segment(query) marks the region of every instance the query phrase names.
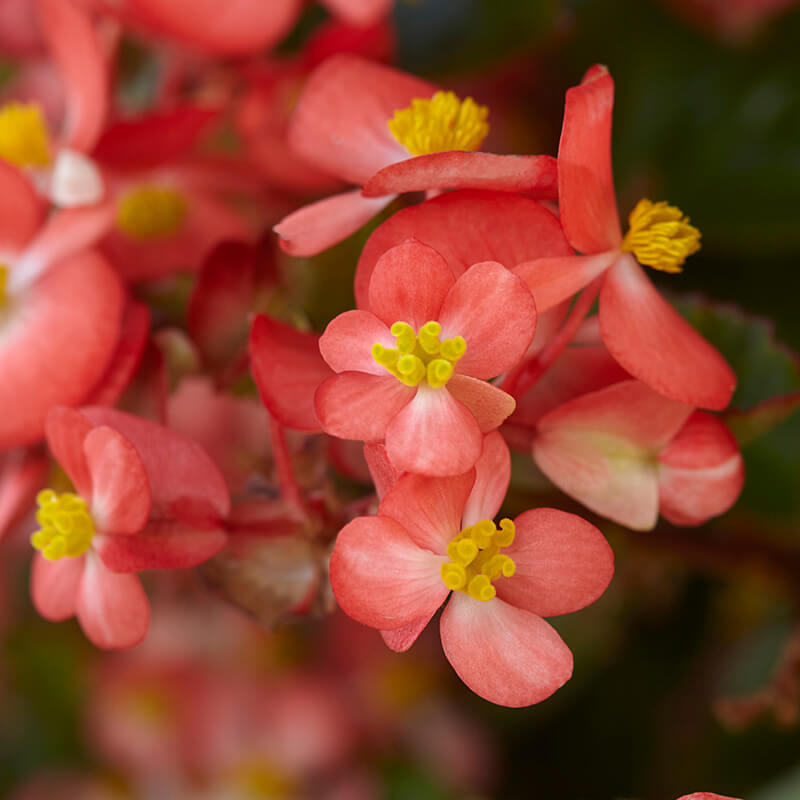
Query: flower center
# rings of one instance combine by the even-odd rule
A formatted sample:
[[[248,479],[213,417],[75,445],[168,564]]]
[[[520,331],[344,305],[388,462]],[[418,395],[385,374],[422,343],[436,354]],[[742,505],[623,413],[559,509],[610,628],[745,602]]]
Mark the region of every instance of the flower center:
[[[425,379],[431,387],[438,388],[446,385],[453,373],[455,363],[463,356],[466,350],[466,341],[460,335],[443,341],[438,337],[441,333],[441,325],[435,321],[426,322],[416,334],[411,326],[406,322],[398,321],[391,326],[391,333],[396,339],[397,348],[385,348],[379,343],[373,344],[371,352],[374,360],[407,386],[415,386]]]
[[[462,530],[450,543],[447,548],[447,555],[451,560],[441,565],[441,577],[446,586],[451,590],[463,592],[477,600],[488,601],[495,597],[496,591],[491,582],[502,576],[509,577],[514,575],[517,565],[509,556],[500,553],[501,548],[511,545],[515,536],[515,524],[505,517],[497,528],[491,520],[483,520]]]
[[[414,98],[408,107],[395,111],[394,116],[387,124],[393,136],[414,156],[453,150],[474,151],[480,148],[489,131],[488,117],[489,107],[479,105],[469,96],[463,102],[451,91],[438,91],[429,99]]]
[[[169,236],[177,232],[183,224],[187,211],[187,204],[183,195],[171,189],[157,186],[142,186],[127,193],[120,199],[117,212],[117,222],[120,229],[130,237],[142,240],[150,240]]]
[[[75,557],[83,554],[90,546],[95,530],[92,519],[88,512],[86,502],[76,494],[69,492],[58,494],[49,488],[38,492],[36,499],[39,508],[35,516],[41,528],[31,536],[31,542],[34,548],[42,552],[43,556],[49,560],[57,560],[64,556]]]
[[[51,162],[51,157],[48,130],[40,108],[34,104],[27,104],[14,101],[0,107],[0,158],[18,167],[47,167]]]
[[[632,252],[639,262],[665,272],[674,273],[680,272],[686,258],[700,249],[700,231],[689,223],[689,218],[683,215],[681,210],[662,201],[655,204],[646,199],[641,199],[629,216],[629,229],[623,240],[621,249],[626,252]]]

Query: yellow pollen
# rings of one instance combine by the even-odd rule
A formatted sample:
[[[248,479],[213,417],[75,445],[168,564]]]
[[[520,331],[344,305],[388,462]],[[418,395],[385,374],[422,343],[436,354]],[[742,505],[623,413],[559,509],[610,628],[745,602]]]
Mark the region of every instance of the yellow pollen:
[[[7,288],[8,269],[6,265],[0,263],[0,309],[4,306],[8,298],[7,295]]]
[[[491,520],[483,520],[461,531],[450,543],[447,548],[447,555],[451,560],[441,565],[441,578],[449,589],[465,593],[477,600],[488,601],[495,597],[496,591],[491,582],[502,576],[509,577],[514,575],[516,568],[515,561],[499,551],[513,542],[515,534],[515,524],[505,517],[497,528]]]
[[[470,96],[461,102],[452,91],[438,91],[429,99],[413,99],[410,106],[396,111],[388,126],[393,136],[414,156],[455,150],[474,151],[480,148],[489,131],[488,107],[479,105]]]
[[[35,104],[27,104],[14,101],[0,107],[0,158],[18,167],[47,167],[51,162],[51,152],[47,127],[39,106]]]
[[[125,194],[120,200],[117,211],[117,220],[119,228],[130,237],[142,240],[150,240],[169,236],[177,232],[183,224],[187,211],[187,204],[183,195],[171,189],[157,186],[142,186]]]
[[[429,321],[422,326],[417,334],[407,322],[397,322],[392,325],[391,332],[396,341],[396,348],[386,348],[379,343],[373,344],[371,351],[374,360],[407,386],[415,386],[426,380],[431,387],[438,388],[445,386],[453,373],[455,363],[466,353],[466,341],[460,336],[441,341],[439,337],[441,333],[441,325],[435,321]]]
[[[76,494],[69,492],[58,494],[49,488],[38,492],[36,499],[39,508],[35,516],[41,528],[31,536],[30,540],[34,548],[42,552],[43,556],[49,560],[57,560],[64,556],[75,557],[83,554],[90,546],[95,530],[93,522],[88,512],[86,502]]]
[[[639,262],[665,272],[674,273],[680,272],[685,259],[700,249],[700,231],[689,223],[689,218],[678,208],[663,201],[654,203],[646,199],[641,199],[629,216],[629,229],[623,240],[621,249],[626,252],[632,252]]]

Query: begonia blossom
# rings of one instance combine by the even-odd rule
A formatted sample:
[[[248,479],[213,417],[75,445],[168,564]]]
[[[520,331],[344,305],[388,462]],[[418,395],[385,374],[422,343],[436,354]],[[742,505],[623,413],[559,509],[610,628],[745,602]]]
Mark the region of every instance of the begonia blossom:
[[[411,474],[401,476],[383,498],[376,517],[359,517],[341,529],[331,560],[331,583],[338,602],[347,614],[363,624],[380,629],[388,645],[394,650],[407,650],[445,600],[440,627],[443,651],[461,679],[475,692],[491,702],[518,708],[545,700],[571,677],[573,664],[570,650],[543,617],[571,613],[595,601],[605,589],[613,573],[613,554],[599,530],[577,516],[552,509],[534,509],[495,525],[493,521],[505,496],[510,474],[509,452],[498,433],[489,434],[475,470],[443,479]]]

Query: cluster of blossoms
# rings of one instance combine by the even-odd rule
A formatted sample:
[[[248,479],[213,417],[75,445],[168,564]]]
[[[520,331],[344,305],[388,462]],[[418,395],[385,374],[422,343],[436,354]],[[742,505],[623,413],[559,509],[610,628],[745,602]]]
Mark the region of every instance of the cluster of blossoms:
[[[660,514],[675,525],[696,525],[731,508],[743,485],[743,465],[736,442],[719,417],[736,385],[726,361],[660,296],[643,267],[675,274],[700,246],[700,233],[678,207],[642,198],[620,227],[610,159],[614,82],[605,67],[595,65],[567,95],[557,156],[482,153],[491,122],[490,108],[380,63],[390,51],[385,2],[327,0],[334,20],[294,59],[261,56],[297,19],[300,1],[233,3],[208,26],[216,2],[205,0],[19,0],[2,12],[16,16],[0,38],[22,66],[4,90],[0,119],[0,409],[0,531],[26,526],[35,549],[30,592],[38,612],[52,621],[74,616],[99,648],[129,648],[145,639],[151,611],[138,572],[196,567],[235,602],[264,619],[331,608],[331,596],[353,619],[378,630],[393,651],[407,650],[439,610],[443,652],[465,684],[492,703],[517,707],[544,701],[572,676],[573,654],[546,618],[576,612],[600,598],[613,577],[613,553],[597,527],[576,514],[542,507],[498,519],[512,478],[510,447],[589,511],[635,530],[653,529]],[[311,332],[276,266],[277,243],[288,256],[314,256],[350,236],[382,211],[384,216],[365,244],[355,271],[355,308],[337,315],[320,336]],[[162,71],[145,99],[112,90],[122,69],[120,37],[129,30],[153,43]],[[196,273],[179,332],[173,308],[157,290],[180,271]],[[353,502],[318,474],[329,464],[368,488]],[[344,189],[297,209],[296,198]],[[388,217],[386,210],[398,197],[406,205]]]

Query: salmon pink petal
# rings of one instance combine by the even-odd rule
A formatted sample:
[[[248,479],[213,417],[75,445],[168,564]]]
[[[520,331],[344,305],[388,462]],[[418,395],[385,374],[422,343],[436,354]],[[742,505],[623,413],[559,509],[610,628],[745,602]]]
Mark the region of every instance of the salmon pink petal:
[[[608,251],[597,255],[542,258],[525,262],[516,266],[513,270],[525,283],[533,295],[539,313],[544,313],[569,299],[612,265],[618,257],[617,251]]]
[[[433,388],[421,383],[413,400],[391,419],[385,432],[387,452],[391,461],[398,470],[433,476],[457,475],[467,471],[473,466],[481,454],[483,438],[475,418],[466,407],[452,396],[446,388]]]
[[[365,198],[358,189],[348,192],[337,194],[303,207],[283,218],[273,229],[280,238],[280,245],[284,252],[294,256],[303,257],[315,255],[342,241],[358,230],[394,199],[391,195],[378,198]]]
[[[557,161],[550,156],[497,155],[479,152],[450,151],[419,156],[395,163],[383,168],[365,183],[363,192],[367,197],[449,188],[465,188],[500,191],[524,192],[535,198],[554,201],[558,200],[557,187]]]
[[[466,406],[475,418],[482,433],[488,433],[498,428],[512,413],[515,407],[515,401],[513,397],[490,383],[464,375],[454,374],[447,385],[448,390],[454,398]]]
[[[97,555],[90,551],[86,558],[85,566],[76,601],[76,611],[80,624],[88,638],[97,646],[106,649],[120,649],[133,647],[144,639],[149,625],[150,611],[148,601],[137,575],[121,574],[108,570]]]
[[[454,284],[453,275],[446,262],[436,250],[415,240],[410,240],[388,250],[377,262],[373,271],[369,288],[369,310],[390,327],[397,321],[403,321],[411,325],[416,331],[428,321],[439,319],[441,306]]]
[[[435,554],[416,545],[401,525],[388,517],[358,517],[346,525],[339,533],[330,563],[330,580],[337,602],[348,615],[357,621],[380,630],[391,630],[404,627],[422,618],[430,618],[444,601],[449,591],[440,577],[440,569],[446,558]]]
[[[29,509],[37,492],[43,485],[50,469],[50,462],[41,448],[11,450],[0,457],[0,541],[8,533],[11,528]]]
[[[710,518],[725,512],[734,504],[740,493],[744,482],[744,464],[735,439],[721,420],[703,412],[695,412],[671,443],[659,454],[659,496],[661,513],[675,525],[698,525]]]
[[[351,310],[341,314],[332,320],[319,340],[319,350],[327,364],[336,372],[355,371],[379,375],[386,375],[386,369],[375,361],[371,352],[372,344],[379,343],[387,348],[396,348],[396,341],[386,324],[372,313],[359,310]]]
[[[677,798],[677,800],[739,800],[741,799],[728,796],[724,796],[708,792],[697,792]]]
[[[392,464],[387,455],[385,445],[381,442],[369,442],[364,445],[363,452],[378,500],[382,499],[401,475]]]
[[[412,400],[417,393],[417,388],[405,386],[392,375],[380,376],[356,372],[345,372],[328,379],[320,385],[315,394],[315,407],[317,415],[325,432],[341,438],[367,441],[378,441],[384,439],[388,425]]]
[[[159,32],[187,43],[207,53],[220,56],[246,55],[270,47],[282,39],[289,30],[300,12],[301,0],[271,0],[267,3],[253,2],[249,0],[231,0],[227,2],[222,13],[217,0],[130,0],[129,5]]]
[[[89,250],[60,263],[21,295],[4,322],[0,345],[0,369],[4,377],[0,389],[0,407],[4,412],[0,420],[0,448],[33,442],[42,437],[47,411],[56,404],[73,405],[82,401],[96,384],[106,368],[116,345],[124,301],[124,292],[119,280],[105,260]]]
[[[625,253],[606,274],[600,294],[600,324],[603,340],[611,355],[631,374],[665,396],[697,407],[720,410],[728,405],[736,385],[736,376],[718,351],[712,346],[664,300],[632,256]]]
[[[475,473],[470,470],[464,474],[443,478],[432,478],[421,475],[407,474],[400,477],[383,499],[379,508],[379,515],[392,518],[404,529],[417,546],[443,556],[448,544],[462,529],[462,517],[465,505],[475,480]]]
[[[157,520],[150,523],[135,536],[121,536],[113,535],[97,537],[96,549],[106,567],[116,572],[134,572],[151,569],[180,569],[193,567],[216,555],[227,543],[227,534],[221,528],[200,528],[177,521],[167,520]]]
[[[107,426],[117,431],[134,446],[146,471],[151,493],[151,515],[156,518],[177,516],[179,511],[187,517],[197,518],[204,523],[226,517],[230,509],[230,498],[224,479],[217,466],[199,444],[163,426],[118,410],[101,407],[87,407],[80,410],[96,426]]]
[[[459,677],[472,691],[492,703],[512,707],[528,706],[546,700],[572,676],[573,661],[571,652],[555,630],[540,617],[496,598],[487,602],[478,601],[460,592],[454,592],[442,615],[440,627],[443,650]]]
[[[83,442],[83,448],[92,481],[92,491],[90,509],[97,531],[106,534],[134,534],[141,530],[147,522],[150,512],[150,491],[144,466],[134,446],[115,430],[102,426],[90,431]]]
[[[486,519],[494,519],[505,499],[510,480],[511,466],[510,452],[502,436],[496,431],[485,436],[482,453],[475,465],[476,478],[463,511],[462,527],[467,527]]]
[[[392,0],[322,0],[323,4],[335,15],[352,25],[360,27],[371,25],[388,14],[392,6]]]
[[[372,233],[364,248],[356,271],[355,290],[357,305],[362,308],[368,308],[368,288],[372,272],[379,258],[388,250],[412,237],[432,247],[441,254],[456,278],[472,265],[482,261],[495,261],[510,268],[522,262],[546,256],[567,256],[572,254],[558,219],[551,211],[532,199],[511,193],[462,190],[442,194],[430,200],[398,211]]]
[[[580,85],[567,90],[564,117],[558,155],[559,205],[563,227],[570,244],[577,250],[588,255],[619,248],[622,238],[615,196],[611,160],[611,137],[614,90],[613,80],[605,68],[590,70]]]
[[[293,429],[313,431],[320,431],[320,423],[314,407],[314,391],[333,374],[320,355],[317,335],[303,332],[265,315],[258,315],[253,321],[249,342],[250,364],[262,401],[271,414],[282,424]]]
[[[220,116],[219,110],[194,106],[184,106],[164,111],[158,111],[132,119],[117,120],[107,127],[94,149],[92,155],[94,159],[104,165],[120,169],[146,169],[173,162],[189,153],[198,140]]]
[[[86,559],[85,556],[61,558],[55,561],[50,561],[37,552],[34,556],[31,579],[31,595],[33,603],[40,615],[51,621],[61,621],[69,618],[75,614],[77,597]]]
[[[5,261],[9,260],[25,247],[41,226],[45,211],[45,205],[36,192],[33,185],[23,173],[7,162],[0,160],[0,255]]]
[[[62,406],[56,406],[47,413],[45,431],[49,448],[54,458],[64,470],[78,493],[87,500],[92,497],[92,480],[83,447],[84,440],[93,427],[90,421],[79,411]]]
[[[432,615],[425,617],[421,617],[408,625],[397,629],[380,631],[381,636],[389,648],[396,652],[405,652],[411,647],[430,621]]]
[[[52,57],[58,66],[67,96],[67,116],[63,138],[66,146],[77,151],[86,152],[90,150],[101,133],[106,118],[109,89],[108,62],[101,43],[93,28],[88,15],[75,4],[61,0],[36,0],[41,30]]]
[[[361,186],[376,172],[388,165],[410,157],[409,153],[391,134],[388,125],[395,112],[408,106],[413,98],[430,98],[436,90],[434,86],[409,74],[348,54],[338,54],[326,60],[310,76],[290,122],[289,142],[294,151],[319,169]]]
[[[442,327],[441,340],[461,335],[467,342],[466,354],[456,364],[456,372],[478,378],[492,378],[510,369],[518,363],[527,350],[533,338],[536,324],[536,307],[531,293],[522,281],[502,265],[495,262],[482,262],[474,265],[458,278],[444,300],[439,316]]]
[[[598,529],[577,515],[547,508],[540,508],[524,512],[515,519],[516,535],[513,543],[502,551],[516,563],[516,571],[511,578],[502,577],[495,582],[498,597],[513,605],[541,616],[555,616],[574,612],[592,603],[605,591],[613,576],[613,552]]]

